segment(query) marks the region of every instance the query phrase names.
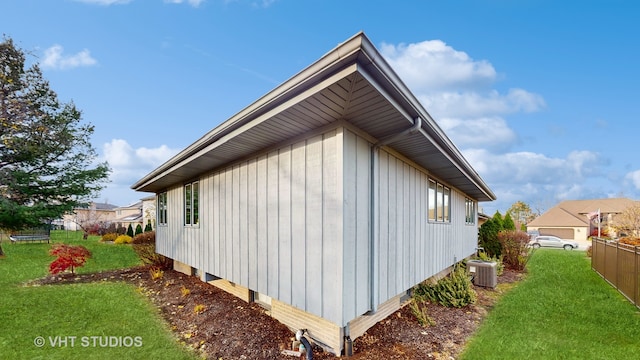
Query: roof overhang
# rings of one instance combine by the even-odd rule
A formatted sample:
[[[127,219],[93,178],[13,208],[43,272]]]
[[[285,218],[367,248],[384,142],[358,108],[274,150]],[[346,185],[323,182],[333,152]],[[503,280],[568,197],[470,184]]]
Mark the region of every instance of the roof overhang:
[[[423,121],[418,131],[398,139],[389,146],[426,169],[434,176],[456,188],[478,201],[489,201],[497,199],[494,194],[386,62],[362,31],[355,35],[285,82],[206,134],[188,147],[132,185],[133,189],[140,191],[159,192],[173,185],[189,181],[204,173],[259,152],[290,139],[339,121],[348,123],[362,130],[375,139],[381,139],[409,128],[419,116]]]

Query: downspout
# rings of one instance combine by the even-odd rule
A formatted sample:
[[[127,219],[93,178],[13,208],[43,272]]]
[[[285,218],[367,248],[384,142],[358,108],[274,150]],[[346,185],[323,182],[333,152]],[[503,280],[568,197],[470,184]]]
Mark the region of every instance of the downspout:
[[[379,250],[377,241],[378,217],[378,209],[377,211],[378,202],[377,193],[378,195],[377,187],[379,150],[381,147],[391,143],[407,135],[416,133],[421,129],[422,121],[421,117],[416,117],[412,126],[398,133],[386,136],[371,146],[371,166],[370,213],[370,241],[369,246],[370,250],[369,265],[369,270],[370,274],[369,279],[370,297],[369,314],[373,314],[377,311],[378,301],[378,257]]]

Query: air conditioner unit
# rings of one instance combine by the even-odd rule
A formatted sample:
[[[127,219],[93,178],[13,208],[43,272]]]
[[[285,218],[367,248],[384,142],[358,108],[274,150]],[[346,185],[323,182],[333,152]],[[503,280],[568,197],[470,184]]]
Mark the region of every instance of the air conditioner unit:
[[[473,283],[477,286],[495,288],[497,284],[497,263],[478,260],[470,260],[466,262],[469,273],[473,276]]]

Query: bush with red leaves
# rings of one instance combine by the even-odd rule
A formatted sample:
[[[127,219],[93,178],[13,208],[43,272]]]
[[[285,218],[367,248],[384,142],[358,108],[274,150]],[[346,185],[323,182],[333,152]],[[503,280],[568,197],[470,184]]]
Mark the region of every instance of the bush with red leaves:
[[[54,275],[67,270],[70,269],[72,274],[74,274],[75,268],[83,266],[87,260],[91,255],[90,251],[85,247],[80,245],[76,246],[59,243],[55,243],[50,250],[49,254],[58,258],[52,262],[49,267],[49,272]]]

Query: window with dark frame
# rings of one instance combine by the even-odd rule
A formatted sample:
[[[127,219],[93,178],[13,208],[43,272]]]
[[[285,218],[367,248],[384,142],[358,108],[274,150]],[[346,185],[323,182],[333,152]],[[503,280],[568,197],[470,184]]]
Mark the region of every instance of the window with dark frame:
[[[477,216],[476,215],[475,207],[475,203],[476,202],[471,199],[467,198],[465,198],[465,223],[469,225],[472,225],[476,223]]]
[[[434,180],[429,179],[429,184],[427,196],[428,196],[428,220],[435,222],[450,222],[450,204],[451,192],[450,188]]]
[[[199,222],[199,205],[198,201],[199,191],[199,186],[197,180],[196,182],[185,184],[184,189],[184,225],[197,225]]]
[[[162,192],[157,195],[157,217],[158,225],[166,225],[167,223],[167,192]]]

